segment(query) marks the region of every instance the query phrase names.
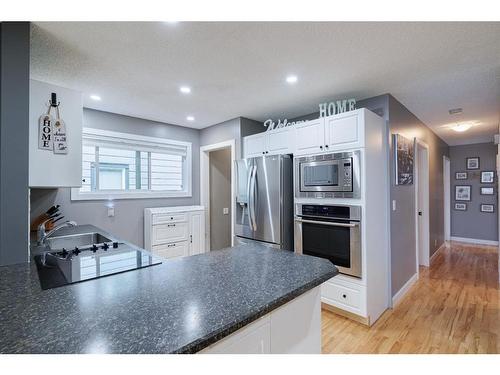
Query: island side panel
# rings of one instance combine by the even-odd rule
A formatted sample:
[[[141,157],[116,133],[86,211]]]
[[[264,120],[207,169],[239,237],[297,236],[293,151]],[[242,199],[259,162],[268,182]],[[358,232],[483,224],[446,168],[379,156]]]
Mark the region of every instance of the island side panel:
[[[321,314],[320,287],[318,286],[244,327],[201,351],[202,354],[321,354]]]

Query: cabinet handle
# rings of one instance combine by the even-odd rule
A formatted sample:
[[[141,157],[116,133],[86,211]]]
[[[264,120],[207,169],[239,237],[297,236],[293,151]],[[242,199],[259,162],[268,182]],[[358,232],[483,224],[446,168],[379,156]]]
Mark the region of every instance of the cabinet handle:
[[[175,224],[167,224],[167,227],[174,227],[177,225]]]
[[[193,238],[191,233],[190,238],[190,242],[192,243],[193,242]]]
[[[323,146],[319,146],[321,150],[322,148],[323,150]]]
[[[325,144],[325,148],[328,148],[330,146],[326,145]]]
[[[346,298],[346,294],[344,294],[341,296],[345,299]]]

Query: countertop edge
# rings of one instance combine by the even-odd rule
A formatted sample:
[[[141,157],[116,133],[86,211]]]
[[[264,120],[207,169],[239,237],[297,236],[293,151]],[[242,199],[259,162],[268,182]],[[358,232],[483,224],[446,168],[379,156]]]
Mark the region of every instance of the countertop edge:
[[[226,337],[263,316],[310,290],[320,285],[338,274],[338,271],[333,271],[294,290],[282,296],[258,312],[250,315],[244,318],[238,322],[222,328],[207,336],[203,337],[172,352],[172,354],[194,354],[204,349]]]

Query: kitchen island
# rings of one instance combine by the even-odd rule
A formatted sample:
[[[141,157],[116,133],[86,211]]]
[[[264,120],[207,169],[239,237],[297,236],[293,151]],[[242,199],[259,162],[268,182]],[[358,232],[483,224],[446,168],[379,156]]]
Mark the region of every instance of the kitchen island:
[[[171,353],[224,352],[227,343],[246,329],[269,336],[262,327],[271,325],[280,318],[274,327],[291,331],[288,336],[293,338],[294,330],[289,328],[290,312],[295,313],[295,327],[307,327],[309,322],[300,322],[302,310],[307,309],[309,314],[313,314],[315,337],[319,335],[319,285],[337,274],[337,270],[328,260],[307,256],[297,255],[289,251],[272,249],[256,244],[246,244],[189,257],[166,260],[161,264],[52,289],[41,290],[35,263],[0,267],[0,353]],[[61,234],[98,231],[112,238],[110,234],[90,225],[62,229]]]

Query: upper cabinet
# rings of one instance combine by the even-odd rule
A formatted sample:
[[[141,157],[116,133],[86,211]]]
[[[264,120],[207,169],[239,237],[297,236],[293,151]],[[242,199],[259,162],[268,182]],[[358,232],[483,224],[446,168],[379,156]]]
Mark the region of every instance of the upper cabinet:
[[[308,121],[295,125],[296,130],[295,131],[297,140],[299,140],[297,143],[296,148],[294,153],[298,155],[305,154],[310,154],[322,152],[325,144],[324,139],[325,126],[324,125],[324,118],[319,118],[312,120]]]
[[[34,80],[30,80],[30,105],[29,110],[30,114],[29,133],[29,187],[36,187],[53,188],[60,187],[80,187],[82,179],[82,135],[83,109],[82,94],[76,91]],[[66,128],[67,153],[56,153],[51,149],[39,149],[39,120],[41,116],[47,114],[49,101],[53,92],[57,95],[57,100],[60,104],[59,111]],[[58,117],[56,108],[51,108],[51,114],[54,120]]]
[[[363,111],[357,111],[353,113],[349,112],[336,116],[326,117],[324,125],[325,127],[325,147],[330,150],[335,150],[351,148],[364,147],[364,130]]]
[[[284,154],[293,153],[295,146],[295,134],[290,127],[286,127],[249,136],[243,138],[243,145],[244,157],[247,158],[265,155]]]

